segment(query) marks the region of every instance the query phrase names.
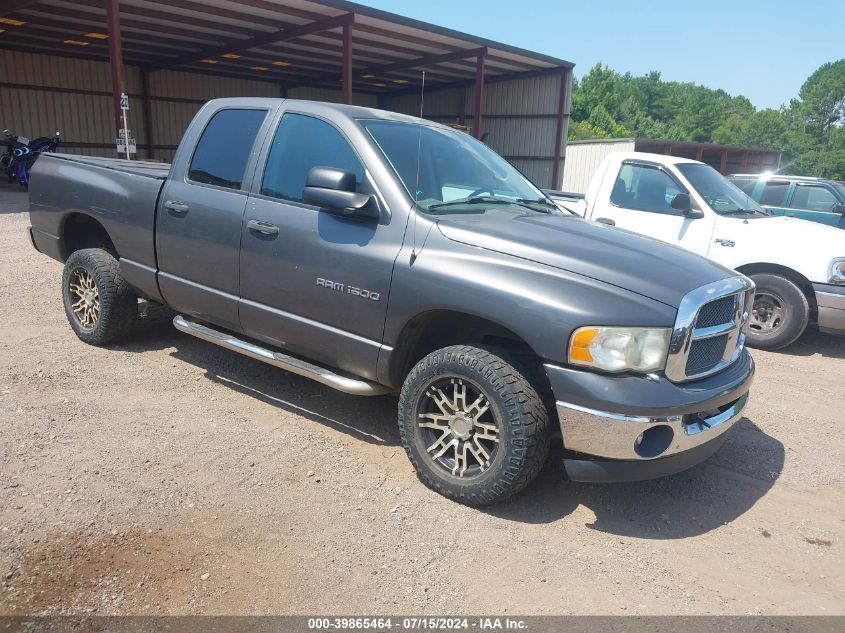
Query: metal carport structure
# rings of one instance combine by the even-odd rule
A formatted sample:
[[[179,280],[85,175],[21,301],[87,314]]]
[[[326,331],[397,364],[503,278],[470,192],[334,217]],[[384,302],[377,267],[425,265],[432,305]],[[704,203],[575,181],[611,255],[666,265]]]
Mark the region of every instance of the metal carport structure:
[[[0,4],[0,60],[0,89],[21,92],[42,90],[57,94],[111,98],[115,130],[120,127],[119,94],[125,92],[142,103],[140,120],[134,116],[133,125],[142,131],[139,144],[149,157],[168,157],[176,141],[165,105],[169,103],[179,124],[207,98],[241,93],[341,101],[418,114],[421,77],[425,70],[426,91],[432,95],[425,117],[469,128],[476,137],[486,137],[491,145],[544,187],[559,183],[567,129],[572,62],[480,38],[342,0],[6,0]],[[31,63],[24,56],[108,62],[109,84],[88,85],[84,79],[71,85],[62,77],[49,84],[29,77],[18,65]],[[104,129],[95,141],[69,138],[67,145],[94,152],[109,148]],[[31,76],[49,74],[49,63],[64,68],[65,61],[42,62]],[[200,89],[199,76],[214,82]],[[57,106],[52,108],[67,117],[67,110]],[[19,95],[18,106],[30,102]]]

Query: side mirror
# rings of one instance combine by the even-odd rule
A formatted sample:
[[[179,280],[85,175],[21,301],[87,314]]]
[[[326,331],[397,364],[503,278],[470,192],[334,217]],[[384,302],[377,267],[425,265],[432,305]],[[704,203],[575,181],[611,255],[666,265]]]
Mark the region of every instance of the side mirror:
[[[682,212],[685,217],[692,219],[699,219],[704,217],[704,213],[700,210],[692,208],[692,201],[690,195],[687,193],[678,193],[673,198],[671,202],[671,208]]]
[[[379,218],[379,210],[374,196],[356,192],[356,177],[353,172],[327,167],[314,167],[308,173],[306,180],[306,185],[303,191],[303,199],[306,203],[314,205],[329,212],[346,217],[353,217],[375,219]]]
[[[833,205],[832,212],[837,213],[839,213],[845,215],[845,204],[838,203]]]

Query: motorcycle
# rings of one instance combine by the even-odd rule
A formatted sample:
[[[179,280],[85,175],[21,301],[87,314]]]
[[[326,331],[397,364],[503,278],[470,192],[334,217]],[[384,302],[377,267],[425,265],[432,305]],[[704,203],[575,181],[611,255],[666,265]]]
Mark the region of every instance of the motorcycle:
[[[6,146],[6,152],[0,158],[0,166],[6,173],[9,184],[17,182],[28,190],[29,178],[31,168],[36,159],[44,152],[55,152],[61,140],[61,132],[57,132],[51,137],[41,137],[31,140],[6,129],[2,131],[3,139],[0,143]]]

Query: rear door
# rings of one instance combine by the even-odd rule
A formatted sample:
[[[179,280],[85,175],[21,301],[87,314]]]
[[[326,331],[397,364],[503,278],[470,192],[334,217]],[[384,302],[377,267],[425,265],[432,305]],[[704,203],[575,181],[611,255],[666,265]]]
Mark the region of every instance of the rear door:
[[[787,206],[789,214],[793,214],[798,217],[834,226],[845,226],[842,214],[834,210],[840,202],[837,196],[831,188],[823,183],[803,182],[795,182],[791,198]]]
[[[159,201],[156,230],[160,288],[167,303],[175,310],[207,320],[232,330],[238,330],[239,254],[242,222],[248,196],[243,184],[247,175],[255,165],[255,147],[268,112],[267,108],[223,107],[210,117],[190,156],[178,156]]]
[[[393,221],[370,174],[340,127],[329,120],[304,112],[285,112],[281,118],[271,142],[262,153],[266,165],[255,177],[256,181],[243,222],[240,267],[241,304],[239,317],[245,333],[315,360],[374,379],[383,332],[391,275],[404,235],[404,221]],[[376,195],[380,202],[382,218],[369,220],[341,217],[304,202],[302,196],[308,170],[317,166],[338,168],[355,173],[358,191]]]
[[[608,172],[602,184],[590,219],[610,224],[680,246],[702,255],[707,255],[716,217],[710,209],[703,209],[705,216],[696,220],[671,207],[672,198],[679,193],[690,193],[687,189],[674,175],[657,163],[635,160],[625,160],[615,174]]]

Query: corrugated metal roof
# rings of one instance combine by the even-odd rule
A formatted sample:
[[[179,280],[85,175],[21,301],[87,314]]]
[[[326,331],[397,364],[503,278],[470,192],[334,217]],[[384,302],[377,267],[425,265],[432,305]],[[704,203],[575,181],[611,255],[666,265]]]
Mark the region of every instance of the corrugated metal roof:
[[[426,81],[433,86],[473,80],[476,68],[474,53],[483,47],[487,51],[485,74],[489,79],[572,67],[571,62],[341,0],[121,0],[119,5],[124,62],[151,70],[168,68],[277,83],[290,87],[336,88],[340,85],[343,43],[341,21],[352,20],[354,90],[389,94],[400,93],[419,83],[420,70],[427,70]],[[108,58],[106,15],[103,0],[13,0],[0,9],[0,15],[22,23],[7,25],[0,37],[0,48],[103,60]],[[311,32],[312,27],[325,24],[326,28]]]

